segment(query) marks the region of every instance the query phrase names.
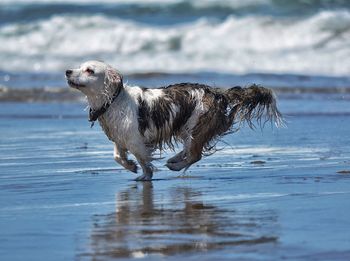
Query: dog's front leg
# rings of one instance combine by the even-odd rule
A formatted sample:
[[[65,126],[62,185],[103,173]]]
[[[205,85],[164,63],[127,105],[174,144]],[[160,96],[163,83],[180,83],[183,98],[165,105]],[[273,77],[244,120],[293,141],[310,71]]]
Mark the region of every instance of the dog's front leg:
[[[126,169],[132,172],[137,173],[137,167],[136,163],[132,160],[128,160],[127,157],[127,150],[123,148],[122,148],[116,144],[114,144],[114,157],[115,161],[121,165]]]
[[[138,150],[129,152],[133,153],[141,167],[143,172],[143,175],[140,176],[135,179],[137,181],[148,181],[152,180],[152,179],[154,168],[153,164],[151,163],[152,159],[152,157],[149,150],[145,147],[147,146],[142,146],[139,144]]]
[[[151,181],[152,179],[153,173],[153,169],[154,169],[153,165],[150,161],[140,158],[137,157],[137,159],[139,163],[140,164],[143,171],[143,174],[135,179],[137,181]]]

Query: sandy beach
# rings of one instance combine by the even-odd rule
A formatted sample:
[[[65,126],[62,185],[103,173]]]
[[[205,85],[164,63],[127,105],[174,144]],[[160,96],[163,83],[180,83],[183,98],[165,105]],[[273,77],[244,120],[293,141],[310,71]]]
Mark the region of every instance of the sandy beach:
[[[279,99],[280,106],[287,119],[288,127],[281,129],[267,127],[262,131],[245,128],[238,133],[227,136],[216,154],[205,158],[183,175],[165,169],[163,159],[155,162],[159,170],[155,174],[155,181],[148,183],[138,183],[132,180],[135,176],[115,164],[112,155],[112,145],[106,138],[98,125],[91,129],[87,121],[83,103],[76,102],[56,103],[1,103],[0,121],[1,141],[0,225],[2,229],[0,254],[4,260],[44,260],[99,260],[144,258],[148,260],[177,260],[182,257],[188,260],[281,260],[345,260],[350,258],[349,224],[350,166],[350,133],[348,100],[315,94],[312,99],[297,99],[286,96]]]

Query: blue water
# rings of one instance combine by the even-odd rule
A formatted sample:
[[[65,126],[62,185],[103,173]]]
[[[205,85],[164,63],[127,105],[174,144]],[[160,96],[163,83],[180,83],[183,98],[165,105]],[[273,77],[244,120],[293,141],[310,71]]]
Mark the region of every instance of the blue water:
[[[350,124],[349,89],[350,6],[347,0],[330,1],[325,0],[279,1],[275,0],[227,1],[171,0],[167,1],[57,0],[2,0],[0,6],[0,96],[12,89],[51,88],[67,88],[63,72],[89,59],[104,60],[123,72],[127,84],[153,87],[182,82],[199,82],[223,87],[256,83],[264,86],[293,89],[278,92],[279,106],[287,121],[287,128],[278,129],[267,127],[262,131],[243,128],[241,132],[226,136],[217,153],[198,162],[184,175],[167,170],[164,166],[165,160],[154,161],[158,170],[152,183],[136,183],[133,176],[113,161],[113,147],[97,124],[91,130],[87,118],[86,104],[69,102],[58,98],[55,103],[0,103],[0,260],[110,260],[114,259],[177,260],[350,260],[350,239],[348,231],[350,224]],[[300,87],[309,89],[303,94]]]
[[[349,107],[334,100],[313,100],[306,106],[303,100],[280,99],[280,106],[288,121],[288,128],[280,129],[267,128],[254,131],[244,128],[241,132],[227,136],[218,153],[197,162],[184,177],[163,167],[164,160],[156,161],[155,165],[159,168],[152,183],[138,183],[132,180],[135,176],[116,165],[113,159],[112,146],[97,125],[90,130],[82,104],[46,104],[2,103],[0,115],[0,228],[0,253],[3,260],[93,260],[108,260],[115,258],[157,260],[177,260],[181,258],[188,260],[276,260],[287,258],[294,260],[346,260],[350,258],[349,221],[350,175],[337,172],[350,169],[350,142]]]
[[[0,79],[2,85],[23,86],[25,81],[30,85],[57,84],[61,86],[62,82],[59,78],[67,68],[75,67],[84,61],[92,59],[103,60],[111,64],[125,74],[143,73],[198,74],[209,72],[218,76],[224,75],[248,77],[250,82],[263,75],[263,85],[271,76],[284,84],[290,82],[289,75],[302,81],[292,81],[294,85],[303,84],[304,77],[316,77],[317,81],[313,85],[320,81],[322,85],[334,86],[345,80],[348,87],[350,68],[349,61],[350,31],[350,2],[344,0],[334,1],[323,0],[295,1],[256,0],[250,1],[222,0],[218,1],[180,0],[158,1],[112,1],[78,0],[50,1],[46,0],[28,1],[19,0],[11,1],[5,0],[0,2]]]
[[[197,82],[207,84],[211,86],[230,87],[238,85],[243,86],[247,86],[256,83],[264,86],[282,88],[286,87],[291,88],[310,88],[325,88],[329,89],[336,88],[350,88],[350,77],[313,76],[303,75],[279,74],[232,74],[203,72],[201,73],[177,74],[164,74],[160,73],[152,74],[135,74],[125,75],[124,80],[129,84],[150,87],[159,87],[181,82]],[[5,86],[9,88],[25,88],[23,89],[37,88],[54,87],[67,88],[67,84],[63,72],[51,73],[16,73],[0,72],[0,86]]]

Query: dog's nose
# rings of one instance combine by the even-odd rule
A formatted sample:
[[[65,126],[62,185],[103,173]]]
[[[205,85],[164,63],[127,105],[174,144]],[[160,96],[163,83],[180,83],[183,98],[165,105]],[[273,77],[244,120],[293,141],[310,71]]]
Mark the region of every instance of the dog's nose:
[[[66,70],[65,76],[66,75],[68,77],[74,72],[71,70]]]

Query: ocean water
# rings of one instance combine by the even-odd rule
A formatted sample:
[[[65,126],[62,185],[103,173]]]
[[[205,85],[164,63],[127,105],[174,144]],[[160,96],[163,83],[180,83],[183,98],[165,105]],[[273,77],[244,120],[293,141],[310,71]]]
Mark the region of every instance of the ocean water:
[[[165,159],[155,161],[157,171],[152,182],[140,183],[132,180],[136,175],[126,171],[113,161],[113,147],[97,124],[91,130],[81,103],[2,103],[0,114],[0,255],[3,260],[177,260],[340,260],[350,260],[350,240],[348,231],[350,216],[350,124],[350,107],[331,99],[312,100],[306,107],[304,100],[280,99],[280,107],[288,122],[288,128],[277,129],[266,126],[263,131],[244,128],[239,132],[225,137],[216,154],[205,158],[191,167],[185,175],[167,170],[164,166]],[[171,151],[162,155],[168,157]]]
[[[103,60],[113,65],[125,74],[168,73],[173,74],[216,75],[207,83],[222,84],[222,75],[236,78],[239,83],[256,82],[256,75],[261,76],[258,83],[273,86],[281,85],[308,86],[349,86],[350,62],[346,57],[350,57],[350,2],[345,0],[332,1],[328,0],[300,0],[296,1],[258,0],[241,1],[233,0],[172,0],[166,1],[148,0],[117,1],[71,0],[57,1],[41,0],[35,1],[13,0],[1,0],[0,5],[0,85],[15,87],[32,86],[36,87],[51,86],[64,86],[63,72],[68,68],[75,67],[84,61],[91,59]],[[224,85],[236,84],[226,81]],[[290,75],[295,76],[291,82]],[[305,84],[305,76],[309,78]]]
[[[0,260],[180,260],[350,260],[350,239],[348,231],[350,226],[350,76],[350,2],[346,0],[298,0],[294,1],[262,0],[168,0],[99,0],[0,0]],[[286,119],[287,127],[280,129],[265,126],[264,130],[243,128],[240,132],[226,136],[214,155],[206,157],[190,168],[186,175],[170,171],[164,167],[165,159],[154,161],[158,169],[153,182],[141,183],[133,181],[135,177],[114,162],[112,145],[97,124],[91,129],[87,119],[86,103],[83,97],[68,90],[63,71],[89,59],[104,60],[123,72],[127,83],[151,87],[180,82],[198,82],[224,87],[254,83],[274,88],[278,97],[278,105]],[[161,155],[167,157],[173,152],[167,151]]]

